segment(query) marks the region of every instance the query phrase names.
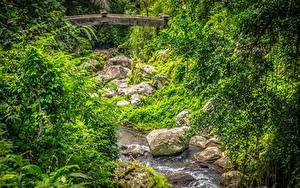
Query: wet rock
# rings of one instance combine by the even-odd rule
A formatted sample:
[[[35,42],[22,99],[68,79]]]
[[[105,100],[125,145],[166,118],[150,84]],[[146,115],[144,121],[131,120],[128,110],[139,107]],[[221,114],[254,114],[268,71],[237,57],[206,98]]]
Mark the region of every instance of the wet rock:
[[[132,61],[132,60],[127,57],[122,55],[123,56],[117,56],[112,58],[108,60],[107,61],[105,65],[105,67],[111,67],[109,66],[119,65],[123,67],[125,67],[129,69],[130,69]]]
[[[144,65],[142,68],[142,75],[143,77],[156,71],[155,67],[154,67],[150,65]]]
[[[182,136],[186,130],[190,129],[188,128],[190,127],[182,127],[178,128],[172,128],[170,129],[166,128],[154,130],[149,133],[146,137],[151,150],[152,155],[155,156],[169,156],[178,154],[188,148],[188,144],[189,140],[187,138],[183,138]]]
[[[158,88],[162,88],[164,86],[168,84],[168,78],[162,75],[158,74],[154,76],[154,84],[153,82],[154,87]]]
[[[211,140],[210,138],[205,146],[206,147],[216,147],[220,149],[222,148],[222,147],[219,140],[216,138],[211,138]]]
[[[203,148],[205,148],[207,143],[208,143],[207,139],[204,137],[200,135],[196,135],[196,136],[191,137],[190,142],[191,145],[197,146]]]
[[[195,154],[194,153],[194,158],[199,162],[213,162],[222,157],[222,152],[219,148],[215,147],[209,147],[204,150]]]
[[[120,95],[135,94],[142,94],[148,96],[152,94],[153,90],[152,86],[147,82],[142,82],[142,83],[132,86],[124,88],[119,88],[118,92]]]
[[[190,112],[187,110],[185,110],[181,112],[177,115],[176,120],[176,126],[179,127],[184,126],[188,126],[190,122],[189,120],[189,116]]]
[[[213,164],[218,166],[222,168],[224,168],[229,164],[229,160],[228,157],[223,157],[219,159],[214,162]]]
[[[133,105],[137,105],[136,106],[140,104],[142,101],[140,98],[140,95],[138,94],[133,94],[131,97],[131,102],[129,102]]]
[[[120,152],[122,153],[120,154],[124,155],[133,156],[131,157],[136,158],[142,156],[143,156],[147,153],[150,152],[149,148],[145,147],[147,146],[143,146],[136,144],[132,144],[132,145],[120,147],[124,150]]]
[[[128,83],[129,79],[127,78],[125,79],[117,80],[113,80],[111,83],[121,88],[123,88],[128,87]]]
[[[240,173],[237,171],[229,171],[222,174],[222,179],[221,184],[222,184],[227,187],[237,187],[241,180],[241,173]]]
[[[98,73],[100,79],[98,80],[102,81],[106,81],[116,79],[122,79],[127,77],[127,75],[130,71],[130,69],[119,65],[112,65],[114,66],[109,66],[105,67],[102,71]]]
[[[118,106],[129,105],[130,103],[130,102],[123,100],[124,101],[119,101],[115,104]]]
[[[167,176],[167,178],[168,182],[172,184],[173,186],[173,188],[180,188],[184,186],[188,186],[191,182],[195,181],[195,178],[191,175],[185,172],[181,171],[178,171],[174,173]]]
[[[148,169],[136,163],[131,162],[127,161],[124,161],[120,162],[116,170],[115,171],[115,178],[121,188],[151,188],[156,187],[157,183],[157,182],[160,181],[160,187],[164,187],[169,188],[170,186],[166,181],[166,179],[160,176],[156,174]],[[158,176],[159,176],[160,179],[158,181],[158,178]]]

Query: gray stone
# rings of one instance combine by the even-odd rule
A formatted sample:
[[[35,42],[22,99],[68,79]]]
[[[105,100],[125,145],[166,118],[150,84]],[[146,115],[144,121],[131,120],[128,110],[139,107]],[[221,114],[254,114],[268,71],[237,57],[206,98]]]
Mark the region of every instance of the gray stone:
[[[130,69],[131,67],[132,60],[127,57],[122,55],[123,56],[117,56],[112,58],[108,60],[107,61],[105,65],[105,67],[107,67],[115,65],[119,65],[127,68]]]
[[[159,88],[161,88],[168,84],[168,82],[169,82],[167,77],[166,77],[162,75],[158,74],[154,76],[154,81],[153,83],[154,87]]]
[[[215,147],[222,148],[220,141],[216,138],[214,137],[215,138],[210,138],[207,143],[205,147]]]
[[[218,166],[222,168],[224,168],[229,164],[229,160],[228,157],[223,157],[219,159],[214,162],[213,164]]]
[[[149,133],[146,138],[150,147],[152,155],[155,156],[169,156],[178,154],[188,148],[189,139],[183,137],[184,132],[190,128],[188,127],[180,127],[178,128],[169,128],[171,129],[166,128],[154,130]]]
[[[191,175],[183,171],[178,171],[174,173],[167,176],[168,182],[172,184],[173,186],[173,188],[179,188],[187,186],[192,182],[195,181],[195,178]]]
[[[177,127],[184,126],[188,126],[190,122],[189,120],[189,116],[190,112],[187,110],[185,110],[181,112],[177,115],[176,120],[176,125]]]
[[[130,71],[130,69],[119,65],[112,65],[114,66],[109,66],[104,68],[101,72],[97,73],[99,74],[100,81],[106,81],[116,79],[122,79],[127,77],[127,75]]]
[[[130,102],[123,100],[124,101],[119,101],[115,104],[118,106],[129,105],[130,103]]]
[[[105,88],[106,93],[102,94],[102,97],[108,98],[112,98],[116,96],[117,96],[117,92],[114,90],[110,88]]]
[[[229,171],[224,173],[223,173],[221,177],[223,178],[223,181],[221,183],[227,187],[237,187],[241,180],[242,174],[237,171]]]
[[[137,105],[136,106],[140,104],[142,101],[141,102],[140,95],[138,94],[133,94],[131,97],[131,102],[129,102],[133,105]]]
[[[194,158],[199,162],[213,162],[222,157],[222,152],[219,148],[215,147],[209,147],[204,150],[195,154],[194,153]]]
[[[114,84],[119,87],[122,88],[128,87],[128,83],[129,79],[127,78],[125,79],[118,80],[114,80],[110,83]]]
[[[140,156],[142,156],[151,151],[150,150],[148,147],[136,144],[130,144],[132,145],[124,146],[122,147],[126,148],[125,150],[121,151],[121,154],[124,155],[128,155],[134,158],[136,158]]]
[[[142,82],[142,83],[132,86],[124,88],[119,88],[118,92],[120,95],[135,94],[142,94],[147,96],[151,95],[154,89],[152,87],[148,82]]]
[[[143,77],[156,71],[155,67],[154,67],[150,65],[144,65],[142,68],[142,75]]]
[[[190,144],[196,146],[203,148],[205,148],[207,143],[208,143],[207,139],[204,137],[200,135],[195,135],[197,136],[193,136],[190,140]]]

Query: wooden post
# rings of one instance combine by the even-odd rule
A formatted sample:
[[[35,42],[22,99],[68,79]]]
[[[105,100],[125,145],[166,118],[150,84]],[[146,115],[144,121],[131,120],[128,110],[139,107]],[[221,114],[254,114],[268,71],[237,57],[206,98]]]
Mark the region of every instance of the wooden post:
[[[162,20],[163,18],[164,24],[163,28],[166,28],[168,23],[169,17],[171,16],[161,13],[159,15]]]
[[[102,10],[100,10],[101,16],[103,17],[107,17],[108,11],[104,9]]]

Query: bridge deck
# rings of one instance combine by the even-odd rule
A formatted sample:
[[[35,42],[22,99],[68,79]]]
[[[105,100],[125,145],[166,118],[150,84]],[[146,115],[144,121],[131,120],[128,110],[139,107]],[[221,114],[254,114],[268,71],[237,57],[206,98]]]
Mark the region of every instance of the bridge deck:
[[[116,14],[105,14],[107,15],[99,14],[93,14],[89,15],[84,15],[70,16],[65,18],[73,25],[77,26],[94,25],[110,24],[117,25],[129,25],[133,26],[134,25],[141,26],[145,26],[158,27],[162,28],[167,26],[168,16],[165,15],[165,17],[163,16],[159,18],[154,17],[138,16],[134,15]]]

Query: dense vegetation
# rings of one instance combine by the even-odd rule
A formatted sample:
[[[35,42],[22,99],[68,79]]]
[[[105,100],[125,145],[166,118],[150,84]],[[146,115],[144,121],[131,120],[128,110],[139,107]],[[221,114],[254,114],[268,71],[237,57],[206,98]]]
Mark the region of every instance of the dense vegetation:
[[[210,0],[166,0],[117,1],[47,0],[43,1],[23,0],[5,0],[0,2],[0,170],[0,186],[15,187],[45,187],[67,185],[98,187],[116,187],[112,174],[117,156],[114,119],[123,124],[129,125],[138,130],[148,130],[164,127],[173,127],[176,114],[185,109],[192,110],[192,134],[200,130],[205,131],[212,126],[214,133],[220,136],[232,163],[231,168],[239,170],[244,174],[241,187],[253,187],[261,185],[280,187],[300,187],[300,165],[299,92],[300,6],[298,0],[226,0],[222,1]],[[118,98],[106,101],[97,94],[104,86],[95,80],[81,63],[90,58],[95,58],[102,62],[101,56],[96,57],[88,50],[98,47],[114,47],[131,56],[135,63],[129,80],[133,84],[144,80],[151,81],[152,77],[141,78],[138,66],[145,63],[155,66],[158,73],[170,78],[168,84],[155,92],[153,96],[145,97],[141,106],[125,106],[117,109],[110,103],[115,103]],[[62,19],[65,15],[97,13],[103,6],[113,12],[156,16],[162,12],[170,15],[169,28],[162,30],[158,36],[153,28],[137,27],[119,27],[113,26],[76,28],[69,25]],[[203,112],[202,107],[211,99],[214,108]]]

